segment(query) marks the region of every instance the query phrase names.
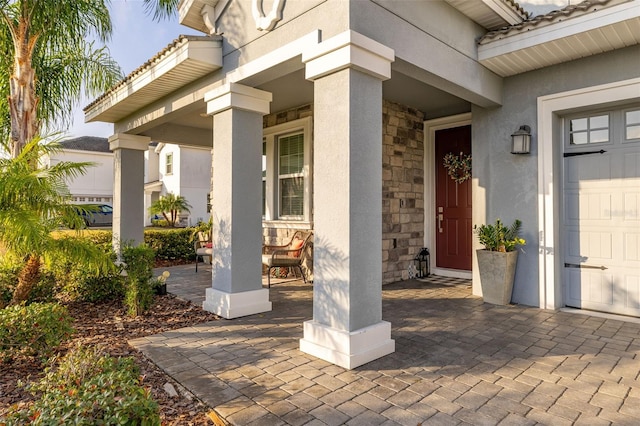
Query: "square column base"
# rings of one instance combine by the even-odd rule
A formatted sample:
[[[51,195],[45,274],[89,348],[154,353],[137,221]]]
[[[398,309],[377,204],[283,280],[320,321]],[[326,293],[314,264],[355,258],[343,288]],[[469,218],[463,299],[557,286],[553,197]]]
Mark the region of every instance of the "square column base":
[[[389,354],[395,352],[395,341],[391,339],[391,323],[385,321],[357,330],[350,332],[336,329],[314,321],[305,321],[304,326],[304,337],[300,341],[300,350],[306,353],[348,369],[352,369]]]
[[[234,293],[227,293],[211,288],[206,288],[206,298],[203,304],[203,309],[216,314],[227,319],[235,318],[271,311],[272,309],[272,304],[269,300],[269,293],[268,289],[262,289],[250,291]]]

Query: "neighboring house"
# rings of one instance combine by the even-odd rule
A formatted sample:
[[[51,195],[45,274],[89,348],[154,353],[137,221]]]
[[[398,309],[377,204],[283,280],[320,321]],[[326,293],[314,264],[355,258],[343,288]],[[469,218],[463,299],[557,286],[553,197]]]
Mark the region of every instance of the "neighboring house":
[[[144,207],[145,211],[161,196],[171,193],[184,197],[191,206],[190,213],[181,212],[179,226],[195,226],[201,221],[207,221],[210,215],[209,196],[211,185],[211,148],[181,146],[174,144],[157,143],[151,145],[145,153]],[[144,225],[151,225],[151,218],[147,214]]]
[[[229,319],[272,309],[267,289],[261,288],[260,253],[263,238],[283,238],[296,229],[314,230],[314,271],[313,320],[305,322],[301,350],[350,369],[395,350],[388,323],[382,320],[381,284],[406,277],[407,267],[422,246],[430,247],[434,273],[473,278],[473,294],[481,293],[473,249],[479,246],[471,231],[473,224],[521,219],[527,244],[519,258],[512,302],[552,309],[572,306],[640,317],[640,30],[640,0],[594,0],[531,19],[514,0],[447,1],[340,0],[272,1],[268,12],[260,0],[197,0],[180,3],[181,23],[206,35],[182,36],[86,108],[86,120],[115,123],[110,143],[116,154],[116,208],[121,218],[114,223],[114,233],[121,238],[142,240],[143,203],[118,205],[118,199],[142,199],[144,154],[150,141],[211,148],[214,255],[211,286],[203,307]],[[447,177],[442,158],[448,154],[472,155],[472,178],[457,184]],[[528,125],[533,139],[530,154],[512,155],[511,134]]]
[[[110,150],[107,138],[85,136],[61,141],[62,150],[51,156],[47,161],[50,166],[62,161],[73,162],[90,162],[95,164],[86,168],[86,173],[71,179],[67,183],[71,196],[71,202],[77,204],[112,204],[113,200],[114,168],[114,154]]]

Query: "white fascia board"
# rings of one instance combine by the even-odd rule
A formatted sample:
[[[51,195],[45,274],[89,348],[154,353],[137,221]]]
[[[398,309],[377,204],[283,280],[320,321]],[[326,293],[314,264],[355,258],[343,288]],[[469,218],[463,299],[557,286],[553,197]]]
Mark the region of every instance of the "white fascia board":
[[[515,25],[523,22],[522,17],[518,14],[510,7],[500,0],[481,0],[486,5],[503,19],[510,25]]]
[[[207,114],[212,115],[230,108],[234,108],[254,112],[258,112],[267,115],[270,111],[269,105],[272,100],[272,94],[267,92],[237,83],[228,83],[205,94],[204,100],[207,105]]]
[[[112,157],[113,156],[113,152],[92,151],[76,149],[63,149],[59,150],[64,153],[75,154],[87,155],[108,156]]]
[[[632,1],[560,22],[554,23],[503,38],[478,47],[478,56],[480,61],[507,54],[564,38],[581,34],[593,30],[640,17],[640,1]]]
[[[378,42],[352,30],[348,30],[333,37],[315,46],[311,46],[303,52],[302,61],[306,66],[305,75],[307,79],[314,80],[342,69],[352,67],[382,80],[390,79],[391,75],[391,63],[396,59],[394,50]]]

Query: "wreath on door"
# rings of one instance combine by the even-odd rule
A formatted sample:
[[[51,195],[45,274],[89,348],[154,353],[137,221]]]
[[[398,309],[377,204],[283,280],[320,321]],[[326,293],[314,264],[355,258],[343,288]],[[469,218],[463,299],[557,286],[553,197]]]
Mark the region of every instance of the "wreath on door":
[[[443,164],[447,172],[451,179],[460,184],[471,178],[472,162],[471,154],[470,156],[461,152],[457,155],[450,152],[444,156]]]

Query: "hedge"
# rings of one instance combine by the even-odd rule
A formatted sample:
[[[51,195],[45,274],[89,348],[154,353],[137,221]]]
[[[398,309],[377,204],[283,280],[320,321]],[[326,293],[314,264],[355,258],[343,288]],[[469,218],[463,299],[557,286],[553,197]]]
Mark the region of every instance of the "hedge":
[[[195,260],[195,255],[193,243],[191,239],[195,228],[171,228],[167,229],[144,229],[144,242],[156,252],[156,259],[163,260]],[[108,230],[83,230],[80,235],[84,237],[88,238],[96,244],[102,246],[106,249],[110,248],[112,241],[112,231]],[[68,235],[71,233],[75,234],[77,231],[57,231],[58,235]]]

